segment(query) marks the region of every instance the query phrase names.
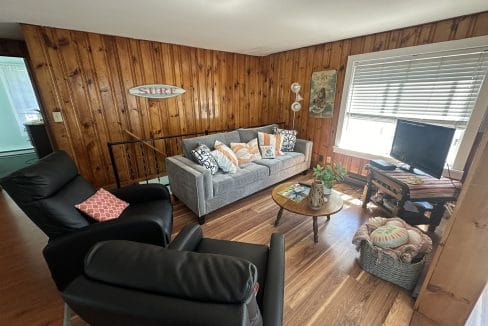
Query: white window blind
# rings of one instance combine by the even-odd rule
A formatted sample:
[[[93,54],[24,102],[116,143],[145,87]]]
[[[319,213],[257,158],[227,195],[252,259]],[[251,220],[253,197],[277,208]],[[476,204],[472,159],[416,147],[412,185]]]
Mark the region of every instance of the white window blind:
[[[435,123],[461,128],[465,127],[468,122],[472,112],[482,83],[488,69],[488,53],[484,48],[470,53],[455,53],[431,55],[427,57],[411,56],[407,58],[390,58],[379,61],[355,61],[352,79],[349,90],[348,103],[346,110],[346,116],[350,118],[372,120],[393,120],[397,118],[402,118]]]
[[[398,118],[424,122],[452,127],[456,129],[447,160],[448,164],[457,171],[462,171],[488,103],[488,81],[486,77],[488,69],[488,37],[476,37],[472,38],[355,55],[349,57],[345,76],[344,89],[334,151],[340,153],[369,159],[381,157],[388,158]]]

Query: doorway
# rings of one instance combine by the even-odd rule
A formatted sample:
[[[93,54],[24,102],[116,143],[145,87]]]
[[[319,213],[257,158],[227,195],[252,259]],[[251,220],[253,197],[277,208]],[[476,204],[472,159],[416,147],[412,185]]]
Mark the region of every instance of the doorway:
[[[42,124],[42,117],[37,99],[24,58],[18,57],[0,56],[0,178],[12,172],[35,162],[38,158],[35,150],[32,144],[26,125],[38,124]]]

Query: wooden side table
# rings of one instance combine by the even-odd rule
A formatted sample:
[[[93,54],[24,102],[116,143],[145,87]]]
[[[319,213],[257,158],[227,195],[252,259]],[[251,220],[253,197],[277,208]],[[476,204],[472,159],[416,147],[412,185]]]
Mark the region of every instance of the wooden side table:
[[[308,200],[304,199],[299,202],[296,202],[285,197],[279,194],[278,193],[296,182],[286,182],[275,187],[272,192],[272,197],[276,204],[280,206],[280,209],[277,215],[277,218],[275,222],[275,226],[278,226],[283,214],[283,209],[298,214],[308,216],[312,216],[313,222],[314,242],[318,243],[318,227],[317,216],[327,216],[327,221],[329,221],[331,215],[340,211],[343,206],[343,201],[339,194],[333,190],[328,198],[328,202],[319,210],[314,210],[309,207]]]
[[[407,201],[417,202],[426,201],[432,204],[433,208],[430,218],[423,216],[419,216],[413,221],[406,221],[411,224],[429,224],[429,230],[433,231],[439,225],[444,213],[444,203],[451,201],[455,201],[460,191],[462,184],[458,181],[453,180],[443,177],[439,179],[426,175],[418,175],[399,169],[389,171],[379,169],[370,165],[366,166],[369,172],[367,184],[364,189],[363,196],[363,209],[371,199],[373,192],[378,191],[387,195],[397,202],[391,209],[382,206],[394,216],[401,216],[405,214],[404,206]],[[411,184],[407,181],[413,176],[417,177],[422,180],[422,184]]]

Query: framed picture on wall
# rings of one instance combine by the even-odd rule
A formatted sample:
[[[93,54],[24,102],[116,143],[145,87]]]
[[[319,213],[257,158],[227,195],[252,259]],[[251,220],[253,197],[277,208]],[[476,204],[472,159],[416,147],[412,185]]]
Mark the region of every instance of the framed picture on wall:
[[[337,74],[337,70],[325,70],[327,71],[312,72],[309,108],[309,113],[311,117],[318,118],[331,118],[333,114],[333,110],[335,101],[336,88]]]

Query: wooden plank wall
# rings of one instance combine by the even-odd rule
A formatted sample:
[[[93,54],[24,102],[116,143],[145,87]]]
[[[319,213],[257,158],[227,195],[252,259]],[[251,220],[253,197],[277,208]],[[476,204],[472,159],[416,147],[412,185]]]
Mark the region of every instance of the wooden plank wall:
[[[321,155],[324,159],[329,155],[335,161],[343,163],[350,172],[365,174],[364,166],[368,161],[349,156],[333,153],[333,148],[342,94],[344,79],[348,56],[352,55],[399,48],[478,36],[488,35],[488,11],[478,14],[470,15],[402,29],[385,32],[288,51],[270,55],[266,82],[269,88],[268,93],[268,110],[275,110],[280,111],[289,128],[292,124],[292,113],[289,108],[294,98],[290,90],[291,82],[299,82],[302,86],[301,94],[304,98],[302,110],[296,115],[295,126],[299,132],[298,137],[314,141],[313,156],[313,163],[318,162]],[[310,88],[310,80],[312,72],[336,68],[338,72],[337,81],[336,99],[332,119],[309,118],[308,111]]]
[[[289,88],[293,81],[302,84],[303,108],[297,115],[295,125],[299,132],[299,137],[314,141],[313,163],[330,155],[334,160],[341,162],[352,172],[364,173],[365,160],[333,153],[332,148],[334,141],[348,55],[357,54],[484,35],[488,35],[488,11],[477,14],[386,32],[308,47],[261,57],[250,56],[112,36],[29,25],[22,26],[30,56],[32,68],[39,91],[48,127],[56,148],[64,149],[75,158],[82,174],[97,186],[114,184],[106,142],[132,139],[122,131],[126,129],[143,138],[226,129],[285,121],[290,128],[292,115],[289,108],[293,98]],[[308,105],[311,73],[326,69],[338,69],[336,100],[332,119],[308,118]],[[122,179],[126,181],[142,177],[141,171],[149,164],[149,173],[154,173],[157,163],[161,169],[163,159],[155,153],[146,160],[139,146],[127,146],[123,151],[120,147],[115,153]],[[138,98],[128,95],[128,89],[136,84],[165,83],[182,87],[187,91],[184,95],[172,99],[158,100]],[[178,140],[155,143],[159,150],[170,155],[181,152]],[[54,123],[51,113],[56,111],[63,112],[64,123]]]
[[[113,184],[114,180],[106,142],[132,139],[122,130],[126,129],[142,138],[165,136],[250,126],[275,121],[274,113],[262,109],[266,103],[265,72],[262,68],[265,58],[134,39],[29,25],[22,25],[48,126],[56,147],[67,151],[76,161],[82,175],[97,186]],[[153,173],[156,164],[163,165],[162,157],[157,164],[153,157],[144,157],[140,146],[126,146],[125,151],[120,148],[114,152],[123,181],[142,177],[141,166],[147,165]],[[184,95],[169,99],[146,99],[129,95],[127,90],[135,85],[161,83],[179,86],[187,90]],[[155,143],[158,149],[170,155],[181,152],[178,140]],[[56,124],[52,118],[52,112],[61,111],[65,122]]]
[[[488,261],[487,257],[488,245],[487,239],[488,235],[488,203],[486,199],[488,195],[488,135],[488,115],[486,115],[482,127],[481,138],[465,183],[464,184],[454,212],[449,221],[449,225],[443,233],[442,241],[432,261],[415,305],[415,312],[411,325],[464,325],[482,292],[488,280]],[[480,324],[486,325],[486,320]]]

